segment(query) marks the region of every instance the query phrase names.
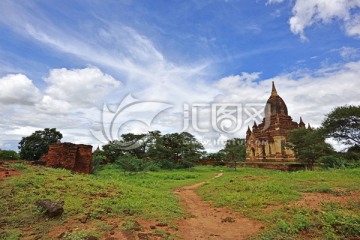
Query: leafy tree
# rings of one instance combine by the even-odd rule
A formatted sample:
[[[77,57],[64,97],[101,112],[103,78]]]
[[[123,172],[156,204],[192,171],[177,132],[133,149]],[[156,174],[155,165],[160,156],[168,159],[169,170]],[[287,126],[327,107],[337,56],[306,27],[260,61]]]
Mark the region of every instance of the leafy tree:
[[[233,139],[228,139],[226,143],[224,149],[223,149],[226,155],[226,158],[227,162],[231,163],[235,169],[236,170],[237,163],[240,162],[238,161],[244,162],[246,158],[246,152],[245,139],[235,138]]]
[[[130,133],[122,135],[120,140],[110,142],[106,145],[103,146],[103,150],[106,157],[112,162],[123,156],[131,156],[148,161],[152,161],[165,168],[185,167],[189,167],[193,165],[195,161],[199,159],[203,152],[204,147],[198,142],[194,136],[186,132],[161,135],[160,131],[151,131],[146,134],[134,134]]]
[[[233,138],[235,139],[230,139],[226,142],[224,150],[226,154],[228,161],[239,161],[244,162],[246,158],[246,152],[245,139],[237,138]]]
[[[124,155],[124,149],[123,149],[121,144],[120,141],[116,140],[112,141],[111,141],[107,144],[102,147],[104,155],[105,155],[108,160],[112,163],[114,163],[119,157]]]
[[[319,130],[315,130],[302,128],[298,128],[300,129],[295,129],[289,132],[289,140],[288,147],[294,151],[298,160],[306,165],[308,168],[313,169],[314,164],[317,160],[323,156],[333,153],[332,147],[327,143],[325,143],[325,139]]]
[[[1,150],[0,148],[0,160],[17,160],[19,159],[19,155],[16,151],[10,150]]]
[[[204,159],[214,161],[213,165],[216,166],[224,166],[226,163],[227,158],[226,153],[223,149],[219,151],[214,153],[209,153],[204,156]]]
[[[195,161],[199,159],[203,153],[204,148],[202,144],[197,141],[195,137],[191,134],[187,132],[183,132],[181,133],[177,133],[167,134],[161,137],[160,141],[157,145],[157,159],[161,161],[166,164],[167,160],[171,162],[178,167],[189,167],[193,166]]]
[[[41,156],[47,153],[48,147],[50,145],[55,144],[60,140],[62,139],[62,134],[54,128],[48,129],[50,128],[46,128],[43,130],[39,130],[34,132],[34,133],[27,137],[23,137],[21,141],[19,143],[20,157],[21,159],[32,160],[38,160],[42,157]]]
[[[331,137],[344,144],[351,146],[356,145],[354,144],[360,145],[360,106],[353,106],[344,106],[338,107],[328,114],[322,124],[322,130],[326,137]]]

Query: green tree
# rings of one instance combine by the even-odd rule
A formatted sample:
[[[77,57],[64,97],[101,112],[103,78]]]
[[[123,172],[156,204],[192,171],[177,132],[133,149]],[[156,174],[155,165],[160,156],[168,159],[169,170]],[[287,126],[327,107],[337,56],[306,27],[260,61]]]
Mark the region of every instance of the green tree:
[[[303,128],[298,128],[300,129],[295,129],[289,132],[289,140],[288,147],[294,151],[298,160],[306,165],[309,169],[313,169],[315,162],[323,156],[328,155],[333,153],[333,150],[330,144],[325,143],[325,139],[321,132],[318,130],[307,129]]]
[[[202,144],[197,141],[195,137],[191,134],[187,132],[183,132],[181,133],[174,133],[163,135],[159,141],[157,145],[157,154],[156,158],[161,161],[163,166],[171,162],[174,166],[179,167],[189,167],[193,166],[195,161],[200,159],[203,153],[204,148]]]
[[[48,147],[50,145],[55,144],[60,140],[62,139],[62,134],[54,128],[48,129],[50,128],[46,128],[43,130],[39,130],[34,132],[34,133],[27,137],[23,137],[21,141],[19,143],[20,157],[21,159],[32,160],[38,160],[42,157],[41,156],[47,153]]]
[[[102,147],[106,157],[112,162],[123,156],[132,156],[138,159],[142,159],[147,162],[152,161],[165,168],[186,167],[192,166],[196,160],[198,160],[203,153],[204,148],[201,143],[198,142],[194,136],[186,132],[161,135],[160,131],[151,131],[146,134],[134,134],[130,133],[122,135],[120,140],[110,142]]]
[[[224,149],[223,149],[226,155],[226,158],[227,162],[231,163],[235,169],[236,171],[237,163],[240,162],[244,162],[246,158],[246,146],[245,144],[246,140],[244,139],[239,138],[236,138],[232,139],[228,139],[226,143]]]
[[[214,153],[208,153],[202,157],[206,160],[209,160],[214,162],[213,165],[216,166],[224,166],[226,163],[227,158],[226,153],[224,150],[225,149],[223,149],[219,151]]]
[[[0,148],[0,160],[17,160],[19,159],[19,155],[16,151],[10,150],[1,150]]]
[[[356,145],[354,144],[360,145],[360,106],[353,106],[344,106],[338,107],[328,114],[322,124],[322,130],[326,137],[331,137],[344,144],[351,146]]]

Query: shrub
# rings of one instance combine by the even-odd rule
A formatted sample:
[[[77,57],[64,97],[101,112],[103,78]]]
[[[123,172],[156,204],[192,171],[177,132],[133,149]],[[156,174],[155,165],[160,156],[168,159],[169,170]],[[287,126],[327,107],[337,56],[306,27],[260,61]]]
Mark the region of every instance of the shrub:
[[[92,166],[91,173],[93,174],[97,172],[97,171],[101,169],[101,166],[104,161],[106,157],[101,155],[93,155],[92,160]]]
[[[125,172],[133,172],[133,173],[137,172],[144,171],[146,167],[146,165],[143,159],[140,159],[134,156],[129,155],[125,155],[120,157],[114,162]]]
[[[16,152],[12,150],[0,150],[0,160],[18,160],[19,158],[19,154]]]
[[[323,168],[342,168],[346,167],[347,163],[345,159],[331,155],[327,155],[329,156],[324,156],[319,159],[318,162]]]

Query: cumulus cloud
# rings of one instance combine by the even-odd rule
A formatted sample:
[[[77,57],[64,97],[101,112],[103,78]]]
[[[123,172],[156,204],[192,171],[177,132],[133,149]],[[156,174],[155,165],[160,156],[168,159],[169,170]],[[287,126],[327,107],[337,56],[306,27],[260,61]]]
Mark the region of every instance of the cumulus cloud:
[[[305,32],[304,32],[306,28],[311,26],[316,23],[329,23],[334,20],[339,20],[343,22],[346,33],[349,36],[360,38],[360,14],[354,10],[360,7],[360,0],[314,0],[310,1],[304,0],[297,0],[292,10],[293,14],[289,21],[291,31],[295,34],[299,35],[302,40],[306,40]]]
[[[72,106],[71,105],[69,102],[62,100],[53,99],[53,98],[47,95],[44,95],[42,99],[36,106],[39,110],[48,114],[66,114],[70,111]]]
[[[43,99],[44,107],[49,104],[50,101],[58,105],[59,101],[53,101],[55,100],[62,100],[77,105],[90,105],[95,104],[104,99],[109,92],[120,87],[120,82],[116,80],[111,76],[102,72],[98,68],[90,67],[91,68],[77,69],[51,69],[49,76],[44,80],[50,85],[45,91],[48,96]]]
[[[37,103],[42,97],[40,92],[38,88],[34,85],[32,81],[22,74],[10,74],[0,78],[0,103],[7,104],[16,104],[27,105]]]

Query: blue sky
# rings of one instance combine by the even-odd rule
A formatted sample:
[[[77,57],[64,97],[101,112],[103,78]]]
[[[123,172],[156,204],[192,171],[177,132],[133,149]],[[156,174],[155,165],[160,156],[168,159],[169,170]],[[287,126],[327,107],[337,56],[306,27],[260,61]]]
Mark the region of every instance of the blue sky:
[[[360,103],[360,0],[313,0],[267,0],[247,1],[243,0],[143,1],[110,1],[90,0],[86,1],[54,0],[15,1],[3,0],[0,4],[0,103],[2,114],[0,121],[0,148],[16,149],[18,141],[38,129],[55,126],[63,133],[65,141],[99,145],[103,143],[92,136],[91,131],[101,128],[103,103],[118,105],[129,93],[141,102],[165,103],[170,106],[149,123],[152,129],[158,129],[165,133],[183,130],[184,122],[184,105],[220,103],[265,104],[271,89],[271,81],[275,81],[279,93],[288,105],[290,114],[296,122],[301,115],[305,122],[318,126],[327,112],[339,105]],[[203,128],[209,128],[208,132],[199,132],[189,128],[200,140],[213,140],[244,136],[247,125],[243,123],[243,128],[235,134],[223,134],[210,130],[209,109],[204,107],[200,123]],[[136,114],[129,114],[123,117],[128,121],[119,132],[149,130],[144,126],[140,126],[129,120],[139,120],[151,115],[149,111],[162,110],[160,105],[145,105],[136,110]],[[207,149],[217,149],[222,146],[214,146],[210,144]]]

